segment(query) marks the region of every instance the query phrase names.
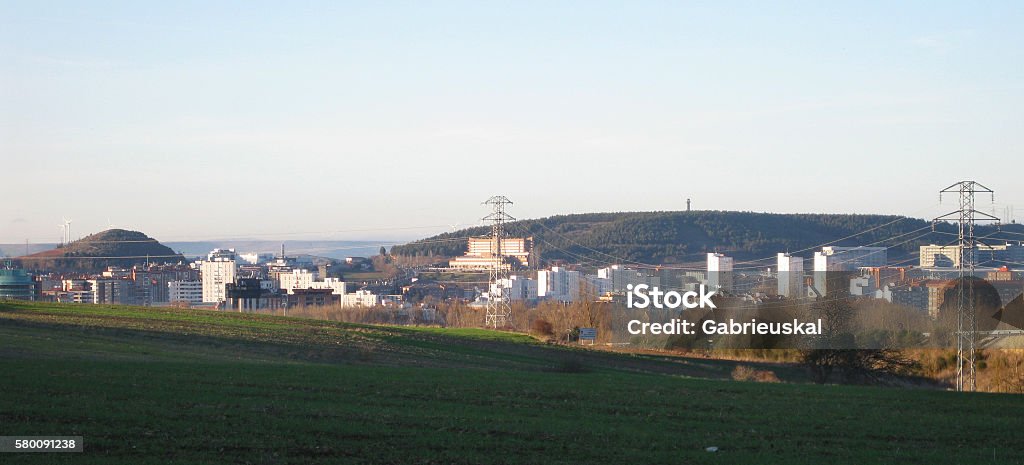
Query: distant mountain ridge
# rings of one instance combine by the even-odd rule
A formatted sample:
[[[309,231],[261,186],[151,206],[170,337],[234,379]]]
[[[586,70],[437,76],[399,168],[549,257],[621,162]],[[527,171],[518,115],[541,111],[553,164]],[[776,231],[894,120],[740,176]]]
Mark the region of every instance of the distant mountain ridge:
[[[905,258],[915,254],[920,244],[952,244],[956,239],[956,225],[945,223],[937,224],[933,233],[931,221],[894,215],[850,214],[783,214],[725,211],[635,212],[577,214],[511,222],[506,225],[507,235],[519,237],[532,236],[543,260],[548,262],[558,260],[588,264],[648,264],[653,265],[700,262],[707,252],[722,252],[743,260],[770,257],[779,252],[796,252],[805,257],[813,256],[813,249],[822,245],[855,246],[873,245],[890,247],[890,258]],[[488,235],[490,230],[487,225],[434,236],[392,248],[391,254],[401,256],[458,256],[465,251],[466,237]],[[1001,230],[991,225],[976,225],[976,236],[986,236],[989,241],[1024,240],[1024,226],[1013,224],[1003,226]]]
[[[370,257],[378,254],[381,246],[389,247],[403,241],[337,240],[297,240],[291,239],[282,241],[266,240],[229,240],[166,241],[160,243],[187,257],[205,257],[207,253],[215,248],[234,248],[240,253],[252,252],[263,253],[279,253],[281,244],[285,244],[288,255],[308,255],[342,260],[348,257]],[[51,250],[59,246],[55,243],[9,243],[0,245],[0,257],[17,257]]]
[[[170,241],[163,243],[188,257],[204,256],[214,248],[233,248],[240,253],[270,253],[279,254],[282,243],[285,247],[287,255],[308,255],[342,260],[348,257],[367,257],[377,255],[380,247],[393,245],[396,241],[312,240],[299,240],[295,239],[281,240],[225,239],[221,240],[185,241]]]
[[[143,264],[148,261],[158,263],[170,262],[172,263],[183,262],[185,258],[157,241],[140,232],[121,229],[111,229],[90,235],[60,247],[16,258],[25,268],[61,271],[97,271],[109,266],[129,267],[138,264]]]

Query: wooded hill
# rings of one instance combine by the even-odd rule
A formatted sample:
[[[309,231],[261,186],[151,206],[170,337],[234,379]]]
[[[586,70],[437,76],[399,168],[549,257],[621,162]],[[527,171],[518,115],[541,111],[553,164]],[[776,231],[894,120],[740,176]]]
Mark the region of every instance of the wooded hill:
[[[591,265],[618,263],[631,264],[666,264],[704,261],[704,253],[717,251],[742,259],[770,257],[779,252],[798,252],[805,257],[813,256],[813,249],[822,245],[890,247],[889,258],[907,258],[916,253],[920,244],[950,244],[956,241],[956,224],[938,224],[933,233],[930,221],[893,215],[841,214],[782,214],[724,211],[695,211],[690,212],[635,212],[562,215],[533,220],[522,220],[506,224],[507,235],[515,237],[533,236],[543,261],[563,260]],[[464,254],[467,237],[488,235],[491,230],[487,225],[435,236],[392,248],[391,254],[398,256],[430,256],[449,257]],[[976,235],[991,243],[1024,240],[1024,229],[1019,223],[998,228],[994,226],[976,226]]]

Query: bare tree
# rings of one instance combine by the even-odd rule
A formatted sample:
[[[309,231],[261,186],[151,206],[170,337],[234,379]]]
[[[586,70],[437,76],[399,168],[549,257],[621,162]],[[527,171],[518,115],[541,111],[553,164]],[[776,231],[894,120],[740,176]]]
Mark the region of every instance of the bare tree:
[[[810,341],[811,346],[803,351],[801,355],[802,362],[809,370],[812,380],[818,383],[826,383],[835,372],[840,372],[845,382],[866,383],[877,383],[893,376],[912,374],[919,366],[917,362],[906,357],[898,350],[890,348],[859,348],[855,337],[854,316],[854,308],[850,303],[848,296],[838,293],[832,294],[811,306],[811,315],[822,320],[822,334]]]

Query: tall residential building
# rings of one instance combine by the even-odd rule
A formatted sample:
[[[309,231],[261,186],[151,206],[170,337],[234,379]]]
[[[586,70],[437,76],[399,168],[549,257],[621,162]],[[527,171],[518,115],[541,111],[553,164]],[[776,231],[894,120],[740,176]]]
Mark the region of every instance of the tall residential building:
[[[227,300],[226,285],[235,283],[237,266],[233,251],[229,249],[230,253],[217,249],[210,253],[209,259],[201,262],[200,268],[202,283],[204,303],[219,303]]]
[[[944,302],[946,291],[955,284],[950,280],[929,280],[924,283],[927,290],[928,300],[927,312],[930,317],[934,319],[938,318],[941,307]]]
[[[135,293],[135,282],[126,278],[98,278],[96,279],[88,280],[89,288],[92,296],[88,299],[97,304],[128,305],[138,305]]]
[[[168,284],[172,281],[198,281],[198,272],[183,265],[154,265],[144,269],[138,267],[132,268],[132,278],[135,282],[138,305],[158,305],[170,302],[169,289]]]
[[[733,283],[733,258],[719,253],[707,253],[707,273],[708,285],[711,290],[728,292],[732,292],[734,288]]]
[[[567,270],[561,267],[553,267],[549,270],[544,270],[538,271],[537,286],[537,294],[539,298],[554,300],[565,302],[573,302],[579,299],[581,274],[579,271]]]
[[[804,274],[803,259],[800,257],[794,257],[787,253],[779,253],[777,256],[777,267],[778,273],[777,280],[778,294],[790,298],[797,298],[805,296],[804,283]]]

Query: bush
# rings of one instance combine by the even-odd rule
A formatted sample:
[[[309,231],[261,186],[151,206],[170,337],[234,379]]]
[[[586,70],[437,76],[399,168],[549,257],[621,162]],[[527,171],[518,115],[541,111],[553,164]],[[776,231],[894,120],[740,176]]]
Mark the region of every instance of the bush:
[[[732,373],[732,379],[739,381],[750,381],[768,383],[777,383],[781,382],[774,372],[767,370],[757,370],[751,367],[744,365],[737,365]]]
[[[749,381],[753,380],[755,370],[749,366],[743,365],[737,365],[732,372],[732,379],[738,381]]]
[[[537,317],[539,318],[534,319],[531,325],[531,333],[541,336],[553,336],[554,334],[553,325],[545,319],[541,317]]]
[[[802,364],[808,368],[813,381],[820,384],[826,383],[834,371],[840,373],[846,382],[869,384],[882,382],[889,378],[904,376],[910,376],[920,371],[920,363],[906,357],[899,350],[881,349],[812,349],[804,352]]]

